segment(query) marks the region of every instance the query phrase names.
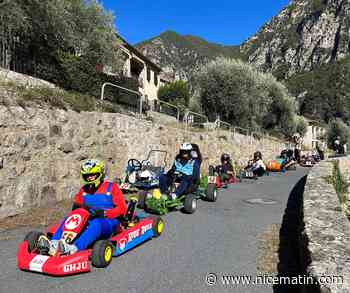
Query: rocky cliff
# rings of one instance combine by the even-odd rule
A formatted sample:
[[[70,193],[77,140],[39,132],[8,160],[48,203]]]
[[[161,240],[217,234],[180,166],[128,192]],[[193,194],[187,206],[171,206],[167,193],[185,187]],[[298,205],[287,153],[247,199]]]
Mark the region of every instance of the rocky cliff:
[[[250,62],[256,65],[264,70],[271,71],[280,77],[289,76],[296,72],[309,71],[320,65],[330,63],[343,58],[349,54],[350,26],[350,2],[346,0],[294,0],[274,18],[270,22],[263,26],[259,32],[245,43],[241,47],[242,52],[248,56]]]
[[[320,65],[340,60],[350,53],[350,2],[346,0],[292,0],[289,5],[270,21],[261,28],[259,32],[239,47],[212,44],[200,38],[191,36],[181,36],[173,32],[166,32],[150,40],[141,43],[136,46],[147,56],[164,68],[166,72],[174,74],[182,78],[188,79],[191,74],[197,70],[198,66],[209,60],[219,56],[247,59],[261,69],[274,73],[277,77],[282,79],[299,72],[309,71]]]

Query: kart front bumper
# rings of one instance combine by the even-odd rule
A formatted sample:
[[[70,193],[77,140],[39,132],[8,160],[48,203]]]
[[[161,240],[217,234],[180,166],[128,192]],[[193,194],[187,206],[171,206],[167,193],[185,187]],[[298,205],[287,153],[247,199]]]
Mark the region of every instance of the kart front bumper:
[[[54,276],[63,276],[77,274],[91,271],[89,257],[90,259],[91,251],[89,250],[82,251],[71,255],[65,256],[48,256],[42,255],[28,251],[28,241],[23,241],[20,246],[17,256],[17,260],[18,268],[22,270],[37,272]]]

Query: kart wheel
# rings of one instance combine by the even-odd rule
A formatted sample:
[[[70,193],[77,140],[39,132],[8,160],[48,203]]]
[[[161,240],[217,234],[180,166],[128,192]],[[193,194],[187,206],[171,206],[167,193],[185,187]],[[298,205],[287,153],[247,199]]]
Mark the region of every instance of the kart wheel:
[[[29,252],[31,252],[36,248],[38,240],[41,235],[45,235],[44,233],[36,231],[31,231],[25,236],[24,241],[27,241],[28,243],[28,248]]]
[[[142,209],[145,209],[146,204],[145,204],[148,193],[147,191],[140,191],[138,194],[138,207]]]
[[[164,222],[162,218],[158,216],[154,216],[153,219],[153,223],[152,228],[154,232],[154,237],[157,237],[161,235],[164,229]]]
[[[98,240],[94,245],[92,250],[91,261],[93,266],[97,268],[104,268],[108,266],[111,263],[113,254],[113,246],[110,241],[104,240]]]
[[[197,200],[195,195],[193,194],[188,194],[185,199],[184,204],[184,212],[188,214],[193,214],[197,208]]]
[[[212,202],[216,202],[217,200],[217,189],[215,185],[216,184],[208,184],[208,186],[206,192],[206,197],[208,201]]]

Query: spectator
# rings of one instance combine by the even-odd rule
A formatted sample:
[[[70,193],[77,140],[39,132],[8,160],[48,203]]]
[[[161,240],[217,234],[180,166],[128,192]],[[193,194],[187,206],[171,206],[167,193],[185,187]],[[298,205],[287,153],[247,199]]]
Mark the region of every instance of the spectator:
[[[318,153],[321,160],[324,160],[325,159],[324,155],[325,149],[325,143],[322,141],[318,141],[316,147]]]

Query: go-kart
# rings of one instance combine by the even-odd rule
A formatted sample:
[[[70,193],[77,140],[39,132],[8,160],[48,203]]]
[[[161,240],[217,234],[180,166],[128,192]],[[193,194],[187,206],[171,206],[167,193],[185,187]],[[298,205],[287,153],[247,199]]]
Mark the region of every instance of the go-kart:
[[[281,172],[283,173],[287,171],[296,170],[296,162],[293,160],[288,159],[279,157],[277,159],[268,161],[266,165],[267,171],[270,172]]]
[[[316,162],[312,156],[303,156],[300,160],[299,165],[303,167],[313,167],[316,163]]]
[[[265,170],[264,174],[261,176],[255,175],[252,170],[251,168],[247,168],[240,171],[237,176],[238,180],[241,181],[244,179],[250,179],[257,180],[260,178],[258,177],[266,176],[270,176],[270,172],[267,170]]]
[[[147,212],[160,215],[164,215],[173,210],[177,210],[182,209],[183,213],[192,214],[196,211],[197,207],[197,200],[201,199],[212,202],[216,202],[217,198],[216,177],[210,175],[206,184],[198,186],[194,186],[183,195],[175,199],[171,199],[167,194],[161,194],[159,188],[152,191],[139,191],[138,198],[139,208],[143,209]],[[175,191],[178,186],[178,178],[175,178],[174,182],[169,190],[169,194]],[[175,176],[179,176],[179,174],[175,174]]]
[[[111,262],[113,256],[118,256],[130,250],[141,243],[158,236],[162,233],[164,226],[164,222],[160,217],[154,216],[145,217],[135,214],[137,202],[137,198],[131,198],[129,202],[128,208],[126,216],[121,219],[121,223],[112,236],[108,239],[100,239],[87,249],[70,255],[63,255],[58,251],[52,256],[37,246],[38,240],[41,235],[45,235],[49,238],[53,236],[59,225],[59,224],[50,227],[45,233],[34,231],[28,233],[23,241],[20,245],[17,256],[18,267],[22,270],[42,273],[55,276],[62,276],[88,272],[90,271],[90,260],[93,267],[101,268],[107,267]],[[87,208],[79,208],[72,211],[65,220],[63,234],[63,239],[69,243],[73,243],[76,238],[86,226],[91,214]]]
[[[222,180],[220,174],[220,168],[212,166],[209,166],[209,177],[215,177],[215,184],[217,189],[226,188],[228,188],[228,185],[231,184],[237,183],[239,181],[237,178],[233,177],[231,177],[227,180]],[[213,180],[212,178],[211,180]]]
[[[160,150],[151,150],[148,155],[146,159],[140,161],[136,159],[129,159],[125,173],[124,179],[119,181],[119,185],[123,192],[136,192],[140,190],[150,190],[159,187],[159,178],[162,173],[163,175],[167,162],[167,152]],[[159,166],[155,166],[151,161],[151,157],[156,154],[163,154],[164,158],[163,163]]]

